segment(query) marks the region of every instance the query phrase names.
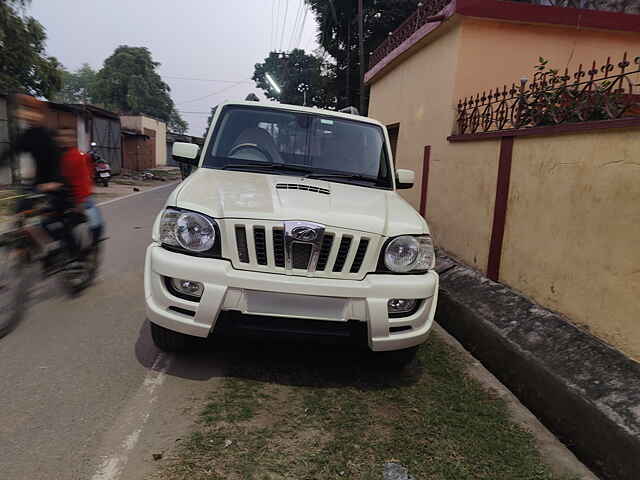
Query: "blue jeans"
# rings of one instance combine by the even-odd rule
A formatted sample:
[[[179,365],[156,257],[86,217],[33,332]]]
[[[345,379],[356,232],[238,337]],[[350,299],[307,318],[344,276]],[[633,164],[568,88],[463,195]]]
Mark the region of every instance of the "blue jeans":
[[[84,202],[84,207],[88,222],[88,225],[93,234],[95,241],[101,238],[104,228],[104,220],[101,213],[99,209],[96,205],[92,197],[87,197]]]

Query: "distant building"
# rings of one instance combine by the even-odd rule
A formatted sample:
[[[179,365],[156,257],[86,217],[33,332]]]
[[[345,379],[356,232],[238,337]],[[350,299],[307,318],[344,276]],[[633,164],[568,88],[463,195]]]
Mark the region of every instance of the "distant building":
[[[74,104],[64,104],[52,102],[48,102],[49,110],[47,121],[49,128],[56,129],[68,129],[74,131],[77,139],[76,144],[81,151],[89,151],[92,142],[96,143],[95,151],[111,165],[112,173],[119,174],[121,169],[122,163],[120,120],[116,113],[92,105]]]
[[[144,170],[167,165],[167,130],[166,125],[163,121],[144,115],[121,115],[120,118],[123,130],[123,135],[122,140],[124,152],[123,159],[123,168],[131,170]]]

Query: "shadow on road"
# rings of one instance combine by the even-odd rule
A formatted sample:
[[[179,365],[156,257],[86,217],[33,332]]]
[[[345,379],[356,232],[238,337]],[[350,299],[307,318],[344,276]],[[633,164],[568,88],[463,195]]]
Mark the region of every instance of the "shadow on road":
[[[170,354],[169,367],[165,370],[166,374],[192,380],[204,381],[218,377],[231,377],[292,386],[327,387],[349,386],[364,390],[375,390],[413,385],[422,375],[422,368],[416,361],[402,370],[387,368],[383,361],[366,349],[344,345],[329,345],[306,341],[279,341],[238,338],[218,338],[204,341],[190,353]],[[136,359],[148,369],[154,368],[154,363],[159,351],[152,342],[149,323],[145,321],[140,330],[140,334],[135,346]]]

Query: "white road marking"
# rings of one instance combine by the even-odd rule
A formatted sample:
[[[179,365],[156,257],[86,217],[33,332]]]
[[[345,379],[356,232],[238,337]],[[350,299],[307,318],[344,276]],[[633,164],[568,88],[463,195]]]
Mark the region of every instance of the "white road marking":
[[[97,206],[103,206],[122,200],[135,196],[143,194],[167,187],[174,186],[178,184],[178,182],[170,182],[172,183],[151,188],[143,191],[137,192],[132,193],[124,196],[109,200],[97,204]]]
[[[150,416],[150,410],[158,395],[157,389],[163,384],[170,363],[168,357],[161,353],[156,358],[142,385],[117,419],[112,428],[106,437],[106,446],[114,450],[112,454],[105,458],[91,480],[117,480],[122,473],[127,463],[129,454],[136,446],[146,423]],[[115,444],[115,448],[109,446]]]

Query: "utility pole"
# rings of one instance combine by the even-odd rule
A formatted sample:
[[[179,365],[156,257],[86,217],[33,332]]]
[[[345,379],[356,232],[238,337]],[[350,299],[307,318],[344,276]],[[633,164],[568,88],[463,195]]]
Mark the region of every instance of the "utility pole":
[[[366,105],[364,81],[365,67],[364,40],[364,23],[363,0],[358,0],[358,25],[359,47],[359,65],[360,69],[359,74],[359,94],[360,92],[359,112],[361,115],[365,115],[365,109]]]

